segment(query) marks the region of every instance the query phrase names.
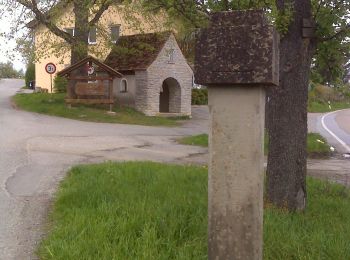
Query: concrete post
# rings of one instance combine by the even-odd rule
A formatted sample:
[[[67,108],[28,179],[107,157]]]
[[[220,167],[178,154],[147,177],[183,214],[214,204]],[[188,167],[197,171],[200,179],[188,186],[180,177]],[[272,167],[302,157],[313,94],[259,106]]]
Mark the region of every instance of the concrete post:
[[[263,229],[263,169],[264,155],[263,151],[264,133],[265,99],[265,87],[278,85],[278,37],[274,30],[268,23],[262,11],[236,11],[230,12],[217,13],[212,16],[209,27],[201,31],[196,42],[195,76],[197,84],[208,86],[209,96],[210,122],[210,133],[209,137],[210,151],[208,195],[209,228],[208,233],[208,251],[209,259],[262,259]]]

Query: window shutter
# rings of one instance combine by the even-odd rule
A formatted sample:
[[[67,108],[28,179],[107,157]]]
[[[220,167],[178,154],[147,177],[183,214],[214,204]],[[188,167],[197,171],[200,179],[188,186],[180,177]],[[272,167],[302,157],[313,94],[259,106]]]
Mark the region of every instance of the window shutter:
[[[97,39],[96,35],[97,33],[96,34],[96,30],[97,32],[96,27],[91,27],[89,33],[89,43],[96,43]]]
[[[114,25],[112,26],[111,27],[111,40],[114,42],[116,42],[118,39],[120,35],[120,26],[118,25]]]

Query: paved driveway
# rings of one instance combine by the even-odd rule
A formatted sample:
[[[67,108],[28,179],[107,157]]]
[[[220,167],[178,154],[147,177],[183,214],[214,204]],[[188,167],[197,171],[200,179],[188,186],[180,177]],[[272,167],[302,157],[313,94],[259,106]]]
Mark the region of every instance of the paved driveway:
[[[173,128],[91,123],[47,116],[16,110],[11,107],[10,98],[24,83],[20,80],[0,80],[0,126],[1,130],[0,143],[0,259],[30,259],[35,246],[34,242],[39,240],[43,218],[46,214],[49,202],[58,182],[70,166],[81,163],[101,162],[107,160],[150,160],[166,162],[186,161],[186,158],[193,158],[207,152],[206,148],[184,146],[176,144],[174,140],[180,136],[202,133],[207,131],[206,108],[195,109],[195,119],[187,122],[181,127]]]

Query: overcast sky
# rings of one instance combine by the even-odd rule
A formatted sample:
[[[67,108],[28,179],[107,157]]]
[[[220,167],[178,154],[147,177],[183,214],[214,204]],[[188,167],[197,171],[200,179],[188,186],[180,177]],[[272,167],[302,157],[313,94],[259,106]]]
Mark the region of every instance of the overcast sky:
[[[14,66],[17,70],[21,69],[25,70],[25,65],[20,54],[16,53],[14,53],[15,55],[15,59],[13,60],[6,55],[7,51],[11,51],[15,46],[16,44],[14,40],[10,41],[8,39],[1,37],[0,40],[0,62],[4,62],[11,61],[14,65]],[[10,28],[10,23],[9,19],[5,17],[1,17],[0,20],[0,25],[1,23],[0,29],[0,33],[8,32]]]

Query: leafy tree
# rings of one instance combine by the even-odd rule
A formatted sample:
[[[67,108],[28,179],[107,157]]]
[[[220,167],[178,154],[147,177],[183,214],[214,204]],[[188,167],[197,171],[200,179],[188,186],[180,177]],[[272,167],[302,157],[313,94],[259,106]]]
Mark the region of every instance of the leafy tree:
[[[96,25],[103,14],[112,4],[122,2],[118,0],[35,0],[0,0],[0,5],[3,11],[11,15],[15,14],[16,18],[11,33],[8,37],[13,37],[14,33],[26,24],[31,19],[47,27],[51,33],[64,40],[64,43],[68,45],[71,52],[71,63],[75,63],[88,55],[88,40],[90,28],[94,27]],[[74,36],[60,27],[59,18],[64,10],[71,6],[73,7],[75,29]],[[61,44],[56,46],[55,51],[57,51],[65,47]],[[27,43],[26,41],[22,39],[22,43]],[[27,34],[26,38],[30,38]]]
[[[350,1],[328,0],[323,1],[313,1],[313,12],[318,24],[317,33],[319,38],[312,68],[312,80],[317,83],[336,86],[341,85],[344,77],[347,74],[346,69],[347,69],[346,65],[350,58],[350,43],[349,39],[350,33],[348,20],[349,22],[350,15]]]
[[[267,123],[270,147],[269,151],[267,173],[267,199],[276,206],[286,208],[292,211],[305,209],[306,203],[306,167],[307,107],[308,89],[311,67],[312,63],[315,72],[324,77],[323,71],[327,63],[325,57],[341,67],[344,57],[340,54],[348,41],[349,29],[348,15],[349,11],[349,1],[335,0],[280,0],[273,1],[245,0],[241,1],[221,0],[196,1],[188,0],[143,0],[144,8],[154,12],[166,10],[175,20],[182,16],[184,26],[188,31],[205,26],[208,15],[213,12],[242,9],[263,8],[271,18],[281,35],[280,46],[280,86],[272,89],[268,92],[269,100],[267,107]],[[311,23],[316,19],[317,29],[315,37],[302,35],[302,30],[305,19]],[[331,54],[325,46],[331,46],[333,50]]]
[[[0,63],[0,78],[19,78],[23,77],[23,72],[15,70],[12,63],[10,62],[6,62],[8,63]]]
[[[25,84],[27,88],[29,88],[30,82],[35,80],[35,64],[33,63],[31,63],[27,65],[27,68],[25,74]]]
[[[54,92],[57,93],[66,93],[68,84],[68,80],[64,77],[56,76],[54,80]]]

